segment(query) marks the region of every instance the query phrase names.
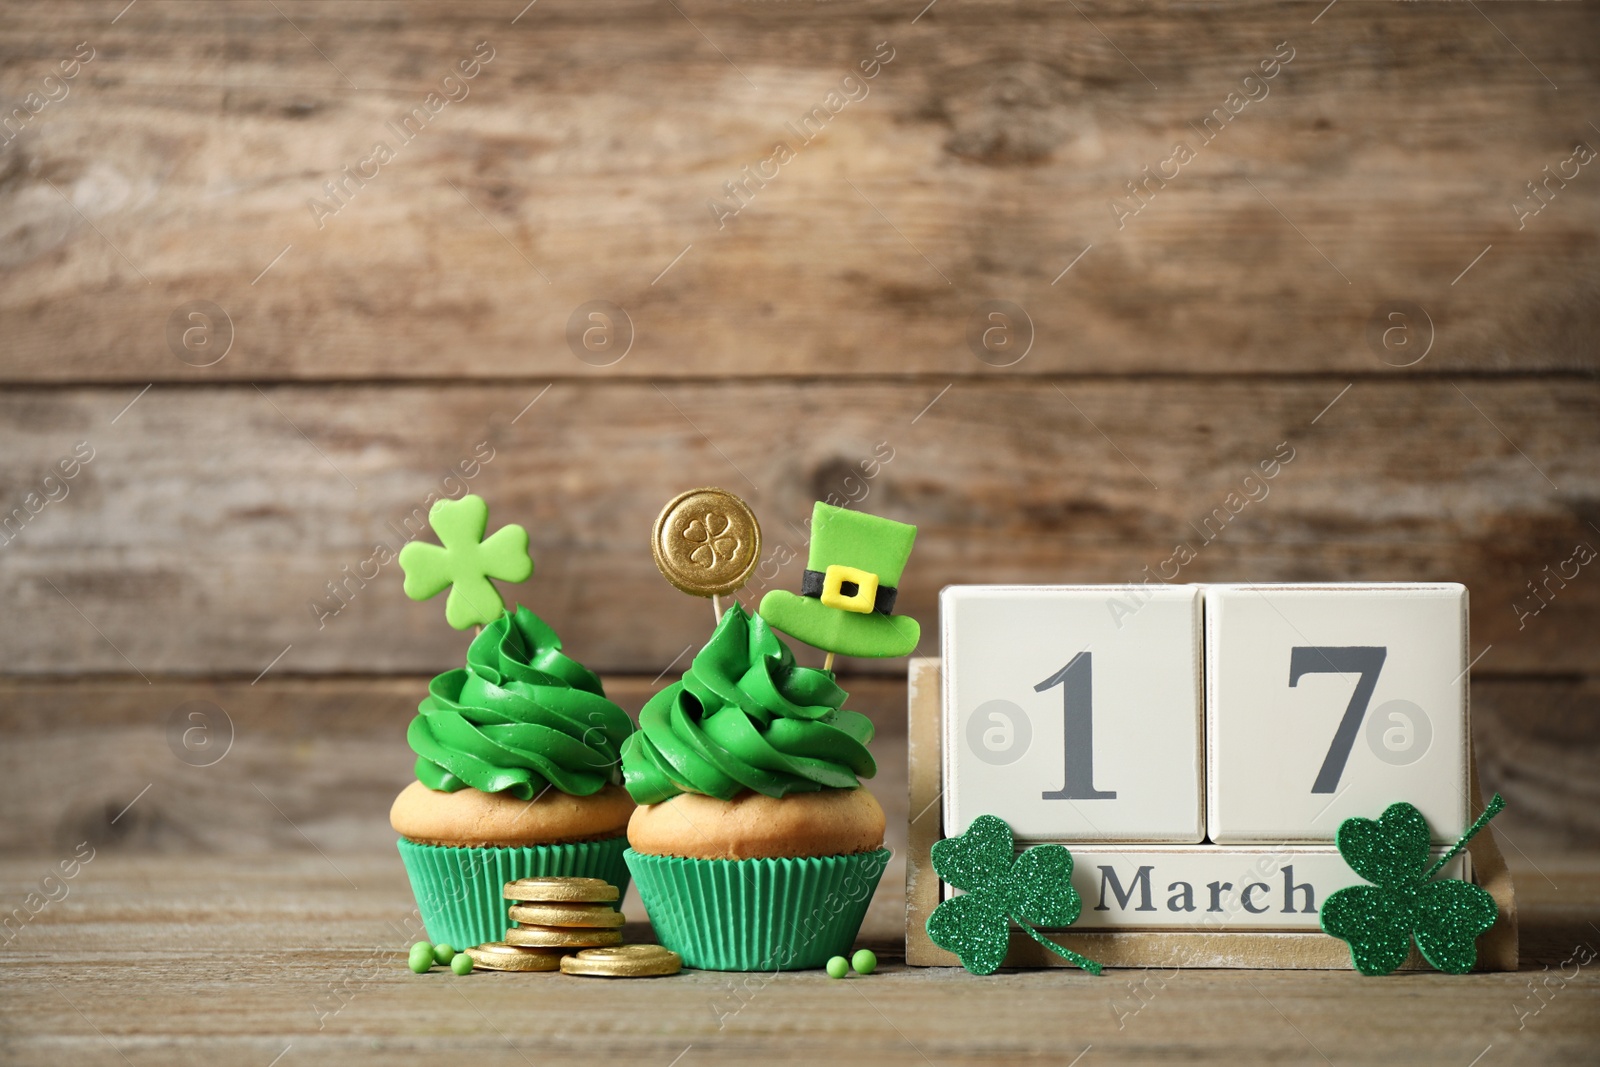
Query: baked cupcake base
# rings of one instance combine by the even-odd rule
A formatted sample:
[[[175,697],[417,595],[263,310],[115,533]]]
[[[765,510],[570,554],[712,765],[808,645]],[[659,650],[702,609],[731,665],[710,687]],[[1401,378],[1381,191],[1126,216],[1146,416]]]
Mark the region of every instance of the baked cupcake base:
[[[572,796],[549,787],[531,801],[521,800],[507,793],[485,793],[469,787],[452,792],[434,790],[414,781],[395,798],[390,811],[391,826],[402,836],[416,843],[463,847],[495,847],[545,845],[605,839],[624,833],[636,805],[622,787],[610,784],[591,796]]]
[[[702,859],[744,859],[844,855],[877,850],[883,844],[886,820],[880,804],[867,789],[827,789],[775,798],[746,791],[728,801],[691,793],[680,794],[664,802],[640,806],[634,810],[626,828],[631,846],[640,853]]]

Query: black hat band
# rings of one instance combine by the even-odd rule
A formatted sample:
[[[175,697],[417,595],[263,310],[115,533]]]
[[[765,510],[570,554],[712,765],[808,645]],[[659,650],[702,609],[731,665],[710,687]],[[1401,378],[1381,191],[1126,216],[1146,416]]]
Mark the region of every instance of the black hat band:
[[[802,596],[819,599],[823,592],[825,580],[825,572],[807,569],[803,573],[800,592]],[[897,595],[897,588],[880,584],[877,589],[874,612],[891,616]],[[854,596],[860,590],[855,582],[841,582],[840,595],[847,597]]]

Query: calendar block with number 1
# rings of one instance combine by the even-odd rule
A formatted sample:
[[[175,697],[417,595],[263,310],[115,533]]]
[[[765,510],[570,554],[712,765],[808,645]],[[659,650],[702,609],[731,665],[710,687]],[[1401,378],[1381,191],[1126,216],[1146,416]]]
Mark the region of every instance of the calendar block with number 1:
[[[1198,587],[1180,586],[1132,591],[1108,587],[1036,587],[970,586],[946,588],[941,598],[945,663],[950,666],[945,695],[946,761],[945,832],[958,835],[980,813],[1003,817],[1019,840],[1118,841],[1193,843],[1203,840],[1201,601]]]

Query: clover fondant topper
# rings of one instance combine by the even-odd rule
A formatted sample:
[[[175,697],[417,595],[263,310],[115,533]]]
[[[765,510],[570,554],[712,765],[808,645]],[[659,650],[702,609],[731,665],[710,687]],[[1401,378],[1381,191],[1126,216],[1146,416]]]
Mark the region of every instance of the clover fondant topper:
[[[973,974],[988,975],[998,969],[1007,953],[1012,920],[1040,944],[1090,973],[1100,975],[1102,965],[1045,938],[1033,926],[1065,927],[1077,920],[1081,910],[1081,899],[1070,883],[1073,861],[1068,848],[1053,844],[1037,845],[1016,856],[1010,826],[995,815],[981,815],[959,836],[938,841],[930,849],[933,868],[946,883],[964,891],[941,902],[925,923],[926,932],[936,944],[958,954],[964,967]]]
[[[1353,885],[1329,895],[1319,916],[1324,932],[1348,942],[1353,964],[1364,975],[1385,975],[1397,969],[1408,956],[1413,939],[1425,960],[1440,971],[1457,974],[1468,972],[1476,961],[1476,938],[1496,922],[1498,908],[1493,896],[1480,887],[1457,879],[1432,879],[1506,804],[1497,792],[1478,819],[1445,855],[1425,870],[1431,841],[1426,820],[1411,803],[1392,804],[1378,819],[1348,818],[1335,833],[1338,850],[1348,865],[1371,885]]]
[[[809,556],[800,594],[774,589],[764,596],[757,611],[769,624],[809,644],[832,653],[862,657],[891,657],[909,654],[918,643],[921,628],[915,618],[893,614],[898,585],[912,549],[917,530],[915,526],[818,502],[813,507]]]
[[[441,499],[432,506],[427,520],[443,546],[415,540],[403,546],[397,558],[405,575],[404,592],[413,600],[426,600],[450,587],[445,610],[447,624],[459,630],[492,622],[505,612],[505,603],[489,579],[521,583],[533,574],[534,565],[528,551],[529,535],[521,525],[507,524],[485,539],[489,508],[482,497],[468,494],[459,500]]]

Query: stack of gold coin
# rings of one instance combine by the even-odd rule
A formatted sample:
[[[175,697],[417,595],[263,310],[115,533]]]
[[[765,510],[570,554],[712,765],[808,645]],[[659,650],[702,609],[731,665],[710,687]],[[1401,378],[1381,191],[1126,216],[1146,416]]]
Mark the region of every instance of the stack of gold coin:
[[[598,878],[525,878],[505,885],[504,896],[513,902],[507,912],[514,925],[505,932],[506,944],[528,948],[569,951],[594,947],[620,945],[624,915],[613,906],[620,896],[617,887]]]
[[[580,975],[611,977],[646,977],[678,973],[682,958],[658,945],[623,945],[621,931],[626,918],[616,907],[620,895],[616,886],[597,878],[537,877],[509,882],[504,886],[504,897],[512,902],[507,914],[514,924],[506,931],[503,941],[469,950],[475,966],[493,970],[554,971]]]

